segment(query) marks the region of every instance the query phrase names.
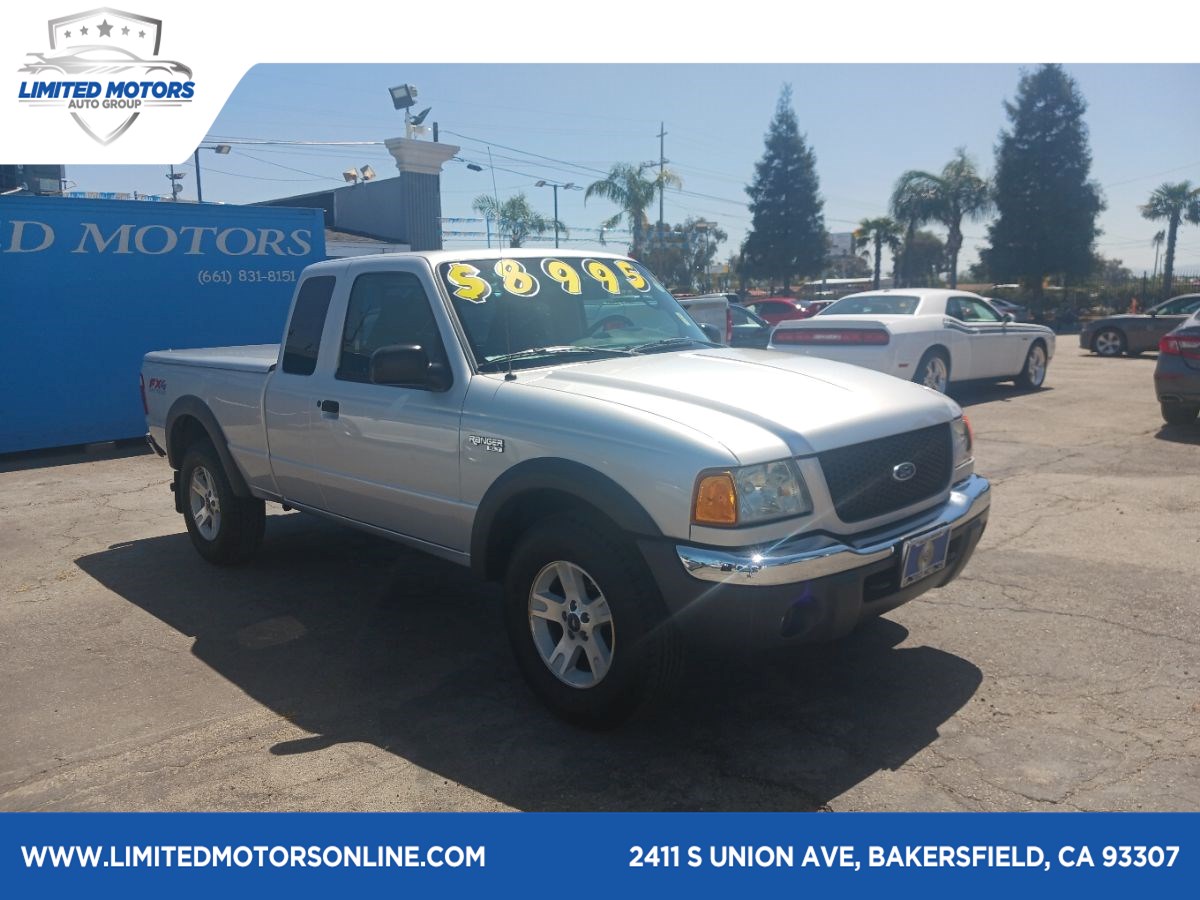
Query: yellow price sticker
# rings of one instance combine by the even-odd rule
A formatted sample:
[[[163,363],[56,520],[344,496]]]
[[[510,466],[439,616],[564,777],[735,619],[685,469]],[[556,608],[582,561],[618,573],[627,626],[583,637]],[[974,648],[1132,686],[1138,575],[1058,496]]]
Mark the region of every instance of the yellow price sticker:
[[[582,287],[581,278],[578,272],[573,266],[559,259],[548,258],[541,261],[541,269],[550,279],[558,283],[567,294],[578,295],[582,294]]]
[[[508,258],[504,258],[497,261],[493,269],[503,280],[504,290],[516,295],[528,297],[537,294],[540,287],[539,283],[535,276],[528,272],[519,260]]]
[[[596,281],[610,294],[618,294],[620,290],[620,284],[614,271],[604,263],[593,259],[586,259],[583,264],[585,272]]]
[[[447,268],[444,276],[446,281],[454,288],[452,292],[455,297],[475,303],[483,303],[490,295],[492,290],[490,285],[485,279],[481,278],[479,269],[466,263],[452,263]]]
[[[614,262],[615,266],[627,279],[631,287],[640,292],[645,292],[649,290],[650,286],[649,282],[635,266],[629,260],[619,259]]]

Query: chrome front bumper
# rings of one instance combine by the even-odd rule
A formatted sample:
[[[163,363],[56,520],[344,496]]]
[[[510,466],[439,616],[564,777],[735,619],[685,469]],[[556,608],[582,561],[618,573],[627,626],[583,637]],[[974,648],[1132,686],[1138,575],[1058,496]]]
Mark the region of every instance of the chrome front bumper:
[[[849,543],[825,535],[800,537],[772,546],[729,551],[713,548],[676,545],[676,553],[686,572],[696,579],[720,583],[737,583],[752,586],[773,586],[799,583],[852,570],[884,560],[899,552],[905,541],[948,525],[953,530],[970,522],[987,511],[991,501],[989,481],[977,475],[973,475],[952,488],[949,498],[933,518],[926,519],[916,526],[908,525],[894,532],[873,535],[862,543]]]

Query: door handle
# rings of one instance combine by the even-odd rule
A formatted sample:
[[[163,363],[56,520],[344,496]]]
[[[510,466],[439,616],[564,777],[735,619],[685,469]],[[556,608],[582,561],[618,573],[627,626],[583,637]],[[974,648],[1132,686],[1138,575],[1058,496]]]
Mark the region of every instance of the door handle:
[[[324,400],[319,402],[319,406],[322,413],[326,413],[336,417],[340,411],[340,405],[338,401],[330,400]]]

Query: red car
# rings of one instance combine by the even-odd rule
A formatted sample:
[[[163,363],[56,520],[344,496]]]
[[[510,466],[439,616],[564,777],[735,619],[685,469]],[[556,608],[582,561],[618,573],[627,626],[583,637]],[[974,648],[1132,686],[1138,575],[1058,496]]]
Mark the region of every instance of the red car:
[[[741,304],[774,327],[782,321],[808,318],[815,314],[821,308],[821,304],[789,297],[769,297],[746,302]]]

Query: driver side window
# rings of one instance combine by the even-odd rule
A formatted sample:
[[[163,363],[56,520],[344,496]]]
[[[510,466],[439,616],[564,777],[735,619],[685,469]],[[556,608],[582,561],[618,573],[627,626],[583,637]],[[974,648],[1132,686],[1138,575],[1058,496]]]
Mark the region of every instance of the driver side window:
[[[366,272],[355,279],[351,292],[343,332],[337,380],[369,382],[371,355],[382,347],[400,345],[416,345],[423,348],[431,361],[444,363],[446,356],[426,292],[417,275],[407,272]]]

